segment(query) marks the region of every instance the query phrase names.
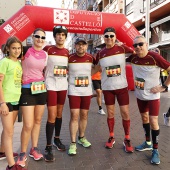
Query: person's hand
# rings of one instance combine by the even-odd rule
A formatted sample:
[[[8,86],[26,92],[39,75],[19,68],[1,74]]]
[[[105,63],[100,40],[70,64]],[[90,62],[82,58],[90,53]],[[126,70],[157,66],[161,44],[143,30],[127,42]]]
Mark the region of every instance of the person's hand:
[[[155,94],[161,92],[162,92],[166,89],[160,85],[159,85],[157,86],[156,86],[150,89],[150,92]]]
[[[3,103],[2,105],[1,103],[0,110],[0,114],[4,115],[5,116],[9,114],[9,110],[6,104],[7,103]]]

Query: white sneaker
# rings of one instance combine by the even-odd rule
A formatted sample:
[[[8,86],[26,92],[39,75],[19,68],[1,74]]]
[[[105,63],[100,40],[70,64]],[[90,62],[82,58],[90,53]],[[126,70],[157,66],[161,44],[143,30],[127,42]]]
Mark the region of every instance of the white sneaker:
[[[102,110],[104,109],[102,109],[98,111],[99,114],[103,115],[107,114]]]
[[[102,103],[105,104],[105,100],[103,99],[102,98]]]
[[[166,126],[170,126],[170,117],[166,117],[166,113],[163,113],[164,123]]]

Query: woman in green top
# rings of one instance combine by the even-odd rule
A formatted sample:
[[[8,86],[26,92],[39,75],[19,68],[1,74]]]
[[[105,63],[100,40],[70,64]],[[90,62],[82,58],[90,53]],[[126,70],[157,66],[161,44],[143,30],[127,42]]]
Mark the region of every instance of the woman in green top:
[[[20,40],[18,38],[14,37],[10,37],[7,41],[4,47],[3,52],[5,54],[7,54],[6,57],[1,60],[0,61],[0,116],[2,121],[3,129],[1,139],[2,137],[2,144],[4,148],[8,164],[6,170],[26,170],[15,164],[15,163],[13,155],[13,144],[12,140],[13,136],[13,128],[14,120],[16,117],[18,112],[19,106],[20,105],[18,105],[21,93],[21,86],[22,70],[20,62],[18,61],[18,57],[21,55],[22,51],[22,44]]]

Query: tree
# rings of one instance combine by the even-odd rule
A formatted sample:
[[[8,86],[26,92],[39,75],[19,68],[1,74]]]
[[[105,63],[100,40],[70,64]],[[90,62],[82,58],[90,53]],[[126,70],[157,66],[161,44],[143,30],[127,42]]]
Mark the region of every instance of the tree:
[[[4,19],[0,19],[0,25],[1,25],[6,21]]]

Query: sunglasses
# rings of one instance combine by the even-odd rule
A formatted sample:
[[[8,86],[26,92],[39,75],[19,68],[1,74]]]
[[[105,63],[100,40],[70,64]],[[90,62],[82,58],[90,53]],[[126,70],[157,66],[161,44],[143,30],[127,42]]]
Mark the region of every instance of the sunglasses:
[[[137,46],[141,46],[140,47],[144,45],[144,42],[140,42],[132,45],[134,46],[132,47],[136,48]]]
[[[55,26],[55,29],[61,29],[59,28],[66,30],[68,29],[64,26]]]
[[[39,39],[40,38],[44,40],[47,38],[45,36],[33,35],[35,38]]]
[[[112,38],[116,35],[104,35],[105,38]]]

